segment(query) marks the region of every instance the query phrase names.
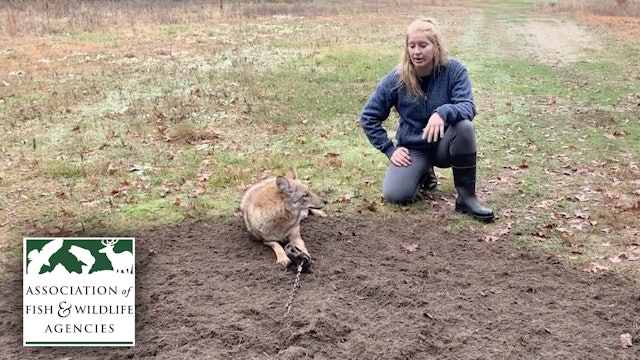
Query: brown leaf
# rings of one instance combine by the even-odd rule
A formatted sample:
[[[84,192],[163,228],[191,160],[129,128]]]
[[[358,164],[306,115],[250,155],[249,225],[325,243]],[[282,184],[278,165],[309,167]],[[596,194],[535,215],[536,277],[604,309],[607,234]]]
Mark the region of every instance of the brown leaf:
[[[36,233],[36,232],[42,227],[35,223],[26,223],[22,228],[22,233],[28,235]]]
[[[512,222],[507,222],[506,227],[501,230],[498,233],[499,236],[504,236],[509,234],[511,230],[514,223]]]
[[[418,246],[418,244],[402,244],[403,248],[409,253],[415,252],[417,250]]]
[[[78,201],[83,205],[89,207],[95,207],[99,205],[101,201],[100,200],[86,199],[82,199]]]
[[[632,346],[632,337],[629,333],[625,333],[620,335],[620,344],[623,348],[627,348]]]
[[[601,272],[607,271],[610,269],[609,268],[598,264],[593,262],[590,262],[584,266],[582,270],[586,272],[598,273]]]
[[[615,257],[610,257],[609,260],[613,263],[618,263],[622,262],[622,258],[621,260],[620,256],[613,256]]]
[[[589,219],[589,214],[585,212],[581,211],[577,211],[574,213],[576,218],[583,219]]]
[[[109,174],[113,174],[119,170],[119,167],[116,165],[112,163],[110,163],[108,164],[107,173]]]
[[[353,194],[349,194],[344,194],[339,197],[339,198],[334,201],[336,203],[343,203],[350,202],[352,197],[353,197]]]
[[[366,209],[372,212],[377,212],[378,208],[377,209],[377,204],[374,202],[368,202],[367,206],[366,204]]]
[[[562,234],[569,235],[573,235],[573,233],[569,230],[565,228],[561,227],[557,227],[556,230],[557,231]]]
[[[640,201],[637,201],[637,202],[629,207],[626,208],[621,211],[640,211]]]
[[[205,188],[201,186],[197,186],[193,188],[192,193],[193,196],[198,196],[203,194],[206,193],[206,188]]]
[[[574,201],[579,202],[583,202],[587,201],[587,197],[583,194],[577,194],[579,195],[575,195],[570,198]]]
[[[483,241],[488,243],[491,242],[496,242],[500,239],[499,238],[498,236],[490,235],[485,235],[483,239],[482,239]]]
[[[640,257],[632,252],[628,252],[620,255],[620,257],[629,261],[637,261]]]
[[[112,189],[110,193],[111,195],[115,197],[128,194],[128,188],[122,187],[120,188]]]

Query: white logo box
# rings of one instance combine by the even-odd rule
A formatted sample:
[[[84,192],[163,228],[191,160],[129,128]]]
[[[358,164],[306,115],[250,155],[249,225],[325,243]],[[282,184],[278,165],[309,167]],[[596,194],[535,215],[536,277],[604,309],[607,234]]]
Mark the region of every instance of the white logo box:
[[[23,346],[135,346],[135,238],[23,238]]]

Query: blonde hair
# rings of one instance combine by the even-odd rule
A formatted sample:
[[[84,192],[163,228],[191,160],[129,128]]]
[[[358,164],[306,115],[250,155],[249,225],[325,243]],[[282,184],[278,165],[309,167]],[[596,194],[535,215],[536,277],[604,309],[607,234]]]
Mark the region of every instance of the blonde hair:
[[[415,31],[422,31],[430,42],[434,44],[434,54],[433,71],[435,72],[439,67],[448,63],[449,59],[449,52],[445,45],[436,20],[430,17],[423,17],[415,20],[409,24],[405,37],[405,46],[401,56],[400,62],[397,67],[400,74],[399,85],[403,85],[407,88],[408,92],[418,98],[424,95],[419,83],[418,78],[408,52],[408,34]]]

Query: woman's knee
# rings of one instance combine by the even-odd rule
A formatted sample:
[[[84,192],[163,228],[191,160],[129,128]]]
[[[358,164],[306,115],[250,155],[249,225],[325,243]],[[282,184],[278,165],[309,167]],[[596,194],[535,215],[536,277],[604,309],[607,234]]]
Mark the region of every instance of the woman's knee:
[[[398,204],[407,204],[413,202],[416,196],[415,191],[407,191],[408,189],[397,186],[395,187],[384,186],[382,195],[385,202],[389,203]]]
[[[474,127],[472,121],[468,120],[465,119],[455,124],[454,128],[457,134],[460,135],[470,135],[475,136],[475,132]]]

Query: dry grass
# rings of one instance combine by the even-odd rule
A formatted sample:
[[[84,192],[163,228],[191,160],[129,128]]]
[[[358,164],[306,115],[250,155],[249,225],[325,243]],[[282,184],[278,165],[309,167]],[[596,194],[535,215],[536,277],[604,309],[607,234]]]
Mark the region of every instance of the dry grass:
[[[0,10],[5,9],[7,13],[7,23],[4,30],[13,37],[17,34],[46,35],[80,32],[100,32],[121,31],[125,29],[139,29],[149,25],[172,25],[192,23],[205,23],[214,24],[222,18],[251,18],[269,16],[317,17],[368,12],[374,13],[398,3],[396,0],[355,0],[346,2],[338,0],[283,0],[277,1],[257,0],[253,1],[241,0],[183,0],[179,1],[167,0],[133,0],[123,1],[97,0],[89,2],[81,0],[14,0],[8,3],[0,4]],[[439,0],[420,1],[411,0],[402,2],[403,7],[410,8],[418,3],[420,7],[445,5],[452,3]],[[20,32],[17,31],[16,21],[20,23]]]
[[[10,8],[6,8],[6,31],[7,35],[12,36],[16,36],[18,32],[18,26],[16,18],[16,14],[14,10]]]
[[[611,16],[628,16],[635,17],[640,16],[640,0],[563,0],[548,2],[547,6],[554,11],[565,12],[576,12],[587,13],[596,15]]]

